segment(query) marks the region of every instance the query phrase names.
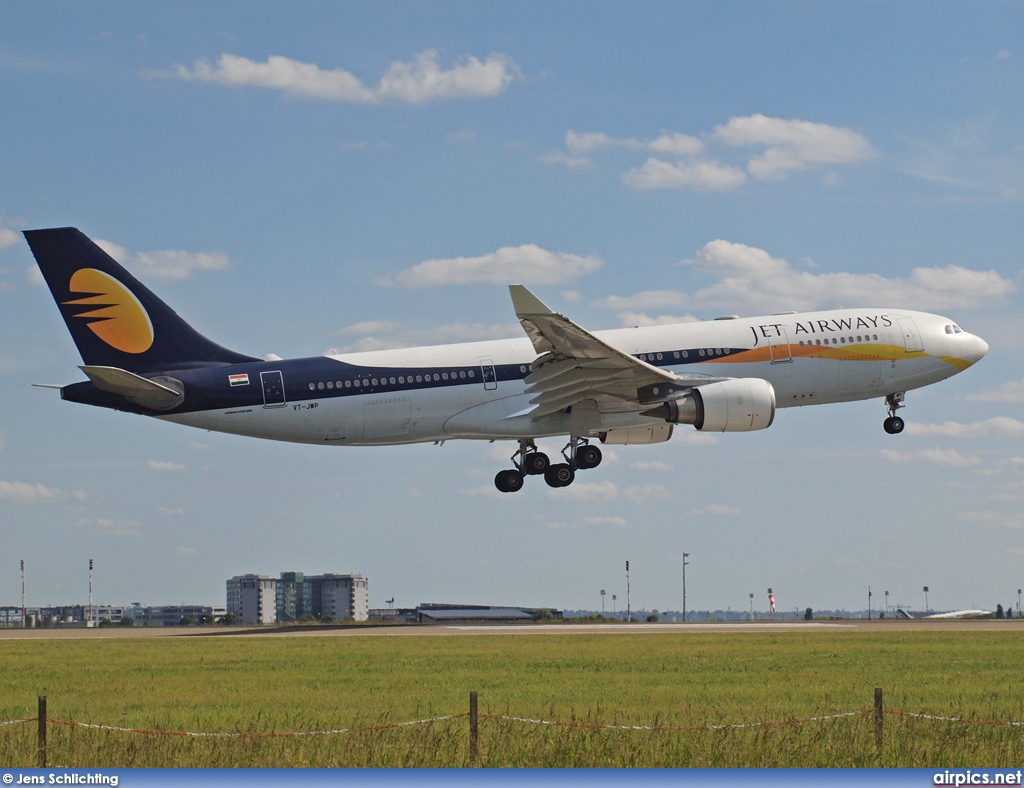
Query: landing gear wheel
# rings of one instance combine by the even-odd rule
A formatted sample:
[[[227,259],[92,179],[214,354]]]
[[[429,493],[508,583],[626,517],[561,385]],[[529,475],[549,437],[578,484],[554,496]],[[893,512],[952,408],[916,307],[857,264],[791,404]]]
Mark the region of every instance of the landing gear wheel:
[[[541,452],[532,452],[525,455],[522,467],[523,472],[530,475],[543,475],[550,465],[550,461],[547,455]]]
[[[596,446],[585,445],[577,449],[576,456],[576,462],[578,469],[591,469],[596,467],[602,462],[602,451]]]
[[[902,432],[905,426],[904,420],[899,417],[893,416],[886,419],[883,423],[884,430],[889,434],[897,434]]]
[[[497,489],[501,492],[506,493],[519,491],[523,486],[523,475],[517,470],[512,469],[510,470],[501,470],[495,477],[494,482]]]
[[[549,486],[554,488],[565,487],[571,484],[575,477],[575,472],[571,466],[566,463],[550,465],[544,474],[545,481]]]

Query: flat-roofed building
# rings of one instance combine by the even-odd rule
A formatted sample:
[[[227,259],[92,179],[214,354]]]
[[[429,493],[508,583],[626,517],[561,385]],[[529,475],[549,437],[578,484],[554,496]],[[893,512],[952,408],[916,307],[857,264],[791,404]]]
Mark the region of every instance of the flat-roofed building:
[[[338,620],[352,619],[358,621],[368,620],[368,579],[359,574],[325,574],[306,578],[306,582],[311,584],[312,588],[311,596],[313,615],[322,619],[329,617]]]
[[[215,624],[226,615],[226,609],[222,607],[195,605],[167,605],[163,606],[132,607],[131,613],[136,626],[155,627],[173,627],[180,626],[184,623],[195,625],[201,624],[205,620]]]
[[[231,578],[227,582],[227,612],[234,615],[237,622],[244,624],[272,624],[277,622],[276,608],[277,596],[277,580],[268,576],[249,574]]]

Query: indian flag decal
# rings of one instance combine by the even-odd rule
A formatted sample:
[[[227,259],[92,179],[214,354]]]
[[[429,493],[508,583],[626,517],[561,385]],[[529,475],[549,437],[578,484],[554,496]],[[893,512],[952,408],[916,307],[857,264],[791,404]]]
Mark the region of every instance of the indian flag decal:
[[[240,386],[245,386],[249,385],[249,378],[248,374],[243,373],[241,374],[232,374],[227,377],[231,387]]]

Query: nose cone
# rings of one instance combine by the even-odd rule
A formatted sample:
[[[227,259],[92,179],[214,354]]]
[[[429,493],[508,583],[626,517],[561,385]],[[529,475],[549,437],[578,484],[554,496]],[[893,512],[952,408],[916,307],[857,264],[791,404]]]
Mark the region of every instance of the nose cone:
[[[988,353],[989,345],[983,339],[973,334],[970,338],[970,344],[963,354],[963,358],[972,365],[976,363]]]

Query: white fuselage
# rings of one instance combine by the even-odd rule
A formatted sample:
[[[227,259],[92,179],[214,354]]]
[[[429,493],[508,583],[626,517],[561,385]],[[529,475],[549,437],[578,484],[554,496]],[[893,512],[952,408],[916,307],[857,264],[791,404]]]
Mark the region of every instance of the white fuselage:
[[[387,445],[453,439],[525,439],[570,433],[570,415],[560,412],[534,420],[524,380],[537,353],[528,338],[322,356],[316,359],[263,363],[248,384],[258,388],[262,375],[272,374],[282,381],[285,394],[251,406],[174,413],[160,418],[205,429],[278,440],[337,445]],[[848,309],[601,331],[594,334],[610,346],[686,378],[761,378],[773,386],[778,408],[878,398],[935,383],[969,367],[988,351],[983,340],[958,328],[952,320],[928,313],[882,309]],[[599,431],[664,424],[633,409],[601,414]]]

